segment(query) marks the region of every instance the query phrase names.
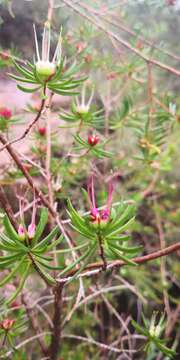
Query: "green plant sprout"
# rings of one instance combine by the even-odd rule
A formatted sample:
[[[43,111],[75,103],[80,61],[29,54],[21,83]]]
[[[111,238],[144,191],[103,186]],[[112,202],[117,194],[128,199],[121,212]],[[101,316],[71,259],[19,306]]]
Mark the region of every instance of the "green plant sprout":
[[[150,324],[149,321],[145,319],[144,315],[142,316],[144,327],[139,325],[135,320],[132,320],[132,324],[138,333],[142,334],[143,335],[147,338],[147,341],[143,348],[145,352],[149,353],[152,351],[152,347],[156,347],[157,348],[164,354],[171,358],[172,358],[177,354],[174,350],[169,348],[165,345],[168,340],[169,339],[162,339],[160,338],[162,334],[165,327],[165,314],[162,314],[158,322],[156,321],[158,313],[154,312],[151,319]]]

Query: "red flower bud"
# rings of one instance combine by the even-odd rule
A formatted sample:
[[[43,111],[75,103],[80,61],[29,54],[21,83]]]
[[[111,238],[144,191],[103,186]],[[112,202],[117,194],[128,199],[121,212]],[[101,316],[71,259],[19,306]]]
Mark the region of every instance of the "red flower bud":
[[[11,319],[6,319],[4,320],[3,320],[1,324],[1,328],[5,330],[10,330],[15,322],[15,320]]]
[[[95,146],[99,141],[99,137],[96,135],[89,135],[88,138],[88,144],[91,146]]]
[[[12,114],[11,110],[7,108],[1,108],[0,111],[0,116],[1,116],[8,120],[9,119],[11,118]]]
[[[5,52],[1,52],[0,54],[0,58],[5,61],[9,60],[10,58],[9,54]]]
[[[41,136],[45,136],[46,132],[46,128],[44,127],[40,127],[38,130],[38,131]]]

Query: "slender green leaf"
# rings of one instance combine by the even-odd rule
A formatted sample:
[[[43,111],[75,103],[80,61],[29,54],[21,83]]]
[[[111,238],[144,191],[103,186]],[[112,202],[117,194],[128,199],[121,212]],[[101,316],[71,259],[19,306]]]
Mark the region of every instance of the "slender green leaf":
[[[0,283],[0,287],[4,286],[7,283],[11,281],[11,280],[18,271],[23,263],[25,259],[25,256],[23,256],[20,261],[13,269]]]

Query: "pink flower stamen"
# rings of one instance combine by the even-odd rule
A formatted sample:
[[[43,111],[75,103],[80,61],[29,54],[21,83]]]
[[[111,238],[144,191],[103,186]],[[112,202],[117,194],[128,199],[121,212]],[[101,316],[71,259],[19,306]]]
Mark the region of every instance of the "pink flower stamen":
[[[99,219],[99,212],[96,206],[95,196],[94,189],[94,183],[93,176],[92,176],[88,185],[88,192],[90,204],[91,210],[90,208],[92,219],[93,217],[93,221],[97,220],[98,217]]]
[[[34,192],[33,208],[31,223],[28,227],[28,235],[29,239],[33,239],[33,238],[35,234],[36,227],[35,223],[36,211],[36,203],[35,194]]]
[[[90,204],[90,210],[92,221],[97,221],[100,225],[101,220],[106,221],[108,221],[110,216],[111,210],[112,199],[113,191],[114,190],[113,187],[112,183],[109,183],[108,192],[107,204],[105,209],[100,211],[98,209],[96,206],[95,196],[94,189],[94,183],[93,176],[92,176],[89,182],[88,187],[88,193]]]

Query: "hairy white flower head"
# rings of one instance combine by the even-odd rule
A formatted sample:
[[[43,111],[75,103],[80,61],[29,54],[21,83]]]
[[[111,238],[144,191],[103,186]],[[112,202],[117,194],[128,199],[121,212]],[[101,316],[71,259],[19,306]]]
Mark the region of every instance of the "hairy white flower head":
[[[76,97],[75,102],[76,108],[76,112],[80,114],[87,114],[89,112],[91,104],[93,99],[94,93],[94,89],[92,89],[91,94],[88,101],[86,103],[86,84],[84,84],[82,90],[81,97],[80,101],[78,97]]]
[[[61,60],[62,50],[61,46],[62,42],[61,31],[59,37],[57,45],[52,60],[50,60],[50,56],[51,34],[51,27],[49,22],[47,20],[44,25],[44,29],[43,33],[41,50],[41,58],[40,55],[39,47],[38,43],[36,29],[35,25],[33,25],[34,31],[35,42],[36,54],[36,59],[35,64],[36,70],[38,74],[39,75],[45,78],[47,78],[55,74],[57,66],[60,64]]]

